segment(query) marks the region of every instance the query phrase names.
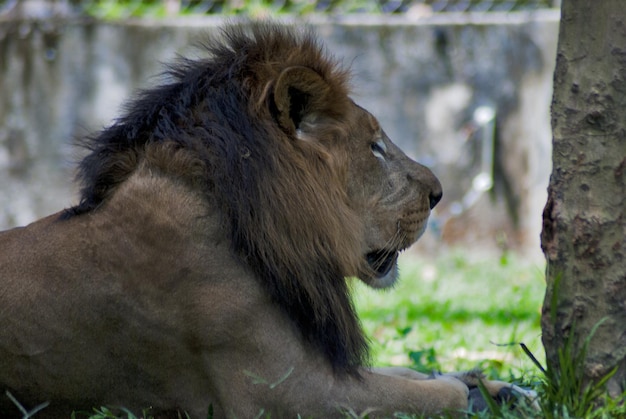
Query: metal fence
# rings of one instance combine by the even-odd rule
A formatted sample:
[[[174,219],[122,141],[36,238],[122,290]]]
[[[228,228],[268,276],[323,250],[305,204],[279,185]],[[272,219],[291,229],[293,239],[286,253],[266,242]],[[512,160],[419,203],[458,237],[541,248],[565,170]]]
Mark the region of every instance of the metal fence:
[[[304,15],[311,13],[339,14],[360,13],[391,14],[415,14],[424,15],[447,12],[502,12],[525,11],[560,7],[560,0],[0,0],[0,16],[31,16],[69,14],[80,14],[106,18],[149,17],[158,17],[195,14],[228,14],[259,15],[271,13]]]
[[[267,1],[217,0],[178,1],[174,0],[169,3],[177,3],[181,11],[211,14],[256,7],[265,7],[280,12],[291,13],[304,13],[308,12],[327,13],[381,13],[385,14],[394,13],[400,14],[418,10],[429,11],[433,13],[446,12],[473,12],[507,11],[530,10],[558,7],[561,1],[549,0],[289,0]]]

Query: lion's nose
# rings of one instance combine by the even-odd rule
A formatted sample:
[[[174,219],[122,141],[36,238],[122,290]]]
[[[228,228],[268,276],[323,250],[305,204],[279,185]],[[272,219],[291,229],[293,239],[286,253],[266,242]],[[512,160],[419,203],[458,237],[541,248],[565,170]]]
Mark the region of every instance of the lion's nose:
[[[421,184],[424,189],[429,190],[429,194],[428,194],[430,209],[432,210],[441,200],[443,193],[441,183],[431,170],[417,162],[411,161],[411,169],[407,174],[407,179],[411,182],[417,182]]]
[[[429,196],[430,208],[431,210],[439,203],[441,199],[443,194],[441,189],[431,191]]]

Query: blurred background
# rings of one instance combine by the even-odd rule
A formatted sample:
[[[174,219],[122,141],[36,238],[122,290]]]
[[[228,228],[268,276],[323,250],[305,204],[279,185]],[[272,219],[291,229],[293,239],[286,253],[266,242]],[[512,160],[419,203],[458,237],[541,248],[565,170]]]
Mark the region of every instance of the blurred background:
[[[354,99],[378,117],[388,135],[412,157],[432,168],[444,185],[444,198],[434,213],[428,233],[418,246],[423,252],[438,252],[442,247],[457,246],[496,252],[515,251],[532,260],[542,260],[539,237],[551,162],[550,103],[559,18],[559,0],[214,0],[138,0],[116,1],[88,0],[0,0],[0,230],[23,224],[76,203],[76,190],[72,181],[74,163],[81,155],[71,142],[111,123],[134,91],[161,82],[162,65],[180,54],[194,56],[202,53],[192,46],[227,19],[272,17],[299,25],[305,23],[315,27],[330,51],[353,70]]]

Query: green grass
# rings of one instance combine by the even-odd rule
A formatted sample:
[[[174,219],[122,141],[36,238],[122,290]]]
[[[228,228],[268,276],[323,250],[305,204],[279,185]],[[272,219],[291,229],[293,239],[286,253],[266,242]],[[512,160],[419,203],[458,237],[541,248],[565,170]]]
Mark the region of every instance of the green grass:
[[[444,371],[463,370],[481,366],[489,375],[505,379],[539,373],[538,369],[518,345],[522,341],[544,365],[544,355],[540,334],[540,312],[545,290],[543,266],[527,263],[512,256],[474,260],[459,253],[453,253],[431,260],[408,253],[401,258],[401,280],[397,286],[387,291],[372,290],[358,283],[354,287],[355,303],[364,327],[372,342],[373,360],[375,365],[398,365],[411,366],[421,370],[438,369]]]

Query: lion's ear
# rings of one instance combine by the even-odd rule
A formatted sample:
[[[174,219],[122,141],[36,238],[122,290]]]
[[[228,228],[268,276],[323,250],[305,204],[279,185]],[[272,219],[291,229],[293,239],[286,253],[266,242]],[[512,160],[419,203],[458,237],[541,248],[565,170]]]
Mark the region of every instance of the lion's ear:
[[[302,122],[311,122],[324,113],[323,104],[327,102],[330,86],[318,73],[309,68],[301,66],[293,66],[282,71],[275,84],[274,91],[274,102],[277,121],[284,130],[290,133],[294,133],[301,128]]]

